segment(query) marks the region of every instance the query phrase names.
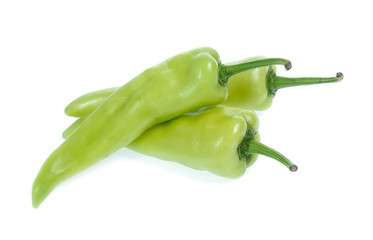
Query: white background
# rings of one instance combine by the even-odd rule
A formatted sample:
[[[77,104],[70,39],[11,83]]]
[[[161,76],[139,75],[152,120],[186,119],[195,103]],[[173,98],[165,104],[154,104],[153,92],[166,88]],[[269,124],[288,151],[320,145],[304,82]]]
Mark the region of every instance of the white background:
[[[1,116],[0,201],[0,239],[88,239],[94,237],[104,239],[340,239],[373,239],[373,198],[371,194],[373,181],[372,130],[372,28],[373,17],[368,1],[288,1],[204,1],[200,0],[176,1],[5,1],[0,2],[0,96]],[[181,52],[201,46],[211,46],[219,51],[223,63],[257,55],[288,58],[293,61],[293,70],[286,72],[280,67],[277,74],[287,76],[334,76],[337,71],[344,72],[345,78],[341,83],[284,89],[278,92],[270,109],[260,113],[262,142],[279,150],[300,166],[298,172],[292,173],[275,161],[262,156],[240,179],[228,180],[208,173],[192,170],[180,165],[151,158],[123,149],[81,174],[60,185],[37,210],[31,207],[31,185],[45,159],[63,140],[60,133],[74,120],[64,115],[64,107],[77,96],[90,91],[121,85],[147,68]]]

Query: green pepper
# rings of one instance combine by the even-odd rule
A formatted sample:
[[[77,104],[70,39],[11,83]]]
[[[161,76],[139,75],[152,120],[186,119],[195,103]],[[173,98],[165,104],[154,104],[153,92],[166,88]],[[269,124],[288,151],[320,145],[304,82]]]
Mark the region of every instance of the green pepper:
[[[336,77],[326,78],[309,77],[297,78],[289,78],[277,76],[275,72],[276,70],[275,66],[266,66],[241,72],[231,77],[229,81],[228,92],[228,97],[224,103],[224,105],[229,106],[246,108],[256,110],[264,110],[270,107],[277,90],[282,88],[294,86],[316,84],[323,83],[336,82],[343,79],[343,74],[338,72]],[[117,88],[109,88],[85,94],[72,101],[65,109],[65,114],[69,116],[80,117],[88,114],[92,112],[110,96]],[[247,59],[232,64],[238,64],[262,59],[266,59],[261,56]],[[292,66],[288,63],[287,67],[288,69]]]
[[[220,176],[231,178],[237,178],[243,175],[246,169],[254,163],[258,156],[257,154],[262,154],[280,161],[292,171],[296,171],[297,167],[283,155],[259,142],[259,135],[258,130],[259,122],[255,112],[247,109],[235,108],[223,106],[214,106],[200,109],[194,112],[185,114],[171,120],[152,127],[131,143],[126,147],[137,152],[164,160],[174,161],[195,169],[206,170]],[[73,131],[78,128],[84,118],[80,118],[67,129],[63,134],[64,138],[68,138]]]
[[[272,104],[273,99],[277,91],[282,88],[304,85],[318,84],[323,83],[337,82],[343,80],[343,73],[338,72],[335,77],[326,78],[314,77],[291,78],[278,76],[276,74],[276,70],[275,66],[267,66],[242,72],[232,76],[229,82],[228,97],[224,104],[228,106],[249,108],[255,110],[267,110]],[[250,60],[251,61],[265,58],[263,57],[256,57],[250,59],[242,60],[245,62]]]
[[[34,182],[32,190],[32,201],[34,208],[38,207],[54,188],[68,178],[88,168],[131,142],[152,126],[205,106],[215,105],[224,102],[227,97],[228,91],[226,85],[230,76],[248,69],[276,64],[286,65],[290,61],[283,59],[266,59],[234,65],[221,65],[217,52],[210,48],[199,48],[173,57],[160,64],[145,71],[118,89],[112,94],[92,113],[84,120],[78,129],[49,156],[41,168]]]

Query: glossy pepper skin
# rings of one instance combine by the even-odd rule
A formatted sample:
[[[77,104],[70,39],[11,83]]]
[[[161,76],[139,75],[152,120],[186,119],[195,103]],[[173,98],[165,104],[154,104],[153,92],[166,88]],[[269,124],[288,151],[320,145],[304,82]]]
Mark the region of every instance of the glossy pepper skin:
[[[335,82],[339,81],[343,79],[343,74],[338,72],[336,77],[326,78],[313,77],[291,78],[281,77],[276,75],[276,67],[274,65],[270,66],[259,67],[238,73],[230,77],[228,87],[228,96],[226,100],[223,104],[227,106],[246,108],[254,110],[267,110],[272,104],[273,99],[278,89],[295,86]],[[85,94],[72,101],[65,109],[65,114],[69,116],[80,117],[89,114],[101,104],[109,96],[117,89],[115,88],[109,88]],[[266,58],[262,56],[258,56],[229,64],[236,64],[258,60]],[[288,64],[287,69],[291,69],[291,64]]]
[[[237,178],[243,175],[247,167],[252,165],[263,150],[276,159],[275,155],[281,156],[278,160],[282,162],[294,172],[297,167],[283,156],[273,150],[259,143],[259,137],[258,130],[259,122],[255,112],[250,110],[223,106],[214,106],[200,109],[194,112],[185,114],[169,121],[159,124],[149,129],[126,147],[140,153],[161,159],[176,162],[195,169],[202,170],[206,170],[223,177],[232,178]],[[73,125],[63,134],[66,139],[75,129],[79,127],[79,121]],[[251,147],[254,145],[258,148],[255,150]]]
[[[256,63],[241,65],[241,69],[237,70],[234,65],[233,70],[221,64],[217,52],[210,48],[199,48],[173,57],[160,64],[145,71],[118,89],[109,97],[84,120],[78,129],[49,156],[41,168],[33,184],[32,195],[33,207],[38,207],[54,188],[68,178],[79,173],[130,143],[152,126],[205,106],[216,105],[226,100],[228,92],[226,84],[230,76],[251,67],[257,67]],[[272,65],[274,61],[284,65],[289,61],[282,59],[275,59],[271,61],[261,61],[262,65]]]

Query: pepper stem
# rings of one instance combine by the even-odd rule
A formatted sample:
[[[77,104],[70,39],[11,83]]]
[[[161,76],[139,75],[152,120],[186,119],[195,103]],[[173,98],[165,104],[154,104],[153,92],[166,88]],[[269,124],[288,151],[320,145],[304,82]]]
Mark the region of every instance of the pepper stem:
[[[297,171],[298,167],[287,158],[283,155],[277,151],[253,139],[256,133],[255,129],[250,128],[247,132],[244,139],[241,143],[237,150],[238,150],[239,155],[240,159],[244,158],[245,160],[249,159],[250,155],[253,154],[260,154],[269,157],[278,161],[284,165],[289,168],[289,170],[293,172]]]
[[[290,70],[292,66],[291,62],[289,60],[280,58],[264,58],[266,59],[262,59],[251,61],[235,64],[229,64],[225,65],[220,63],[219,66],[220,66],[219,73],[219,82],[221,85],[226,86],[229,78],[231,76],[241,72],[256,68],[269,66],[274,65],[285,65],[286,70]]]
[[[326,83],[337,82],[342,80],[344,76],[341,72],[337,72],[336,77],[323,78],[315,77],[310,77],[292,78],[277,76],[275,72],[272,68],[270,68],[267,75],[267,84],[268,92],[270,96],[274,96],[275,95],[277,90],[283,88],[296,86],[305,85],[317,84]]]

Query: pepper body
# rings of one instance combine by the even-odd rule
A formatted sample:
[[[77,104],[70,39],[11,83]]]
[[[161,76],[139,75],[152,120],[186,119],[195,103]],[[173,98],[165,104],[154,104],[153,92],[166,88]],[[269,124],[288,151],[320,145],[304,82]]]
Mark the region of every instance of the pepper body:
[[[213,107],[205,107],[194,112],[185,114],[166,122],[156,125],[145,132],[139,137],[128,145],[127,147],[137,152],[164,160],[173,161],[198,170],[207,170],[217,175],[229,178],[238,178],[244,173],[246,168],[250,166],[254,163],[258,156],[257,154],[252,154],[243,160],[238,153],[238,149],[245,136],[246,132],[250,128],[258,130],[259,122],[255,112],[247,109],[234,108],[222,106],[215,106]],[[73,129],[64,133],[64,137],[68,138]],[[78,128],[80,123],[78,119],[77,124],[71,125],[74,129]],[[254,140],[259,141],[259,134],[256,134]]]
[[[127,146],[129,148],[144,154],[166,160],[177,162],[195,169],[206,170],[218,175],[230,178],[236,178],[240,176],[244,173],[246,168],[252,165],[260,154],[274,159],[280,162],[286,166],[292,171],[297,171],[297,166],[279,152],[259,142],[260,138],[257,130],[259,123],[255,112],[247,109],[234,108],[221,105],[202,108],[194,112],[185,114],[169,121],[159,124],[149,129],[138,138]],[[64,138],[68,138],[79,126],[80,122],[84,121],[84,117],[81,117],[72,124],[63,134]]]
[[[253,154],[247,159],[240,159],[237,151],[240,144],[243,140],[246,132],[248,128],[258,129],[259,123],[254,111],[225,107],[210,107],[193,113],[187,114],[167,122],[155,126],[147,131],[129,145],[127,147],[138,152],[164,160],[174,161],[195,169],[203,170],[207,170],[217,175],[230,178],[236,178],[243,175],[247,167],[253,164],[257,158],[257,154]],[[259,135],[256,135],[256,140],[259,140]]]
[[[33,206],[38,207],[41,203],[55,187],[63,181],[93,165],[122,147],[127,145],[142,134],[146,130],[157,124],[202,107],[221,103],[227,98],[227,88],[220,85],[217,78],[219,70],[217,53],[211,48],[202,48],[178,55],[154,67],[147,70],[117,90],[87,117],[76,131],[50,155],[43,165],[33,184]]]

